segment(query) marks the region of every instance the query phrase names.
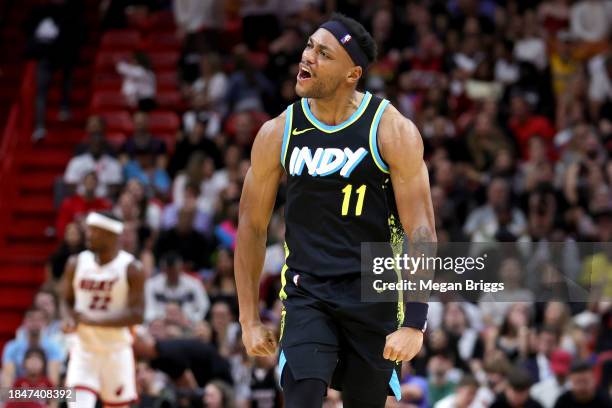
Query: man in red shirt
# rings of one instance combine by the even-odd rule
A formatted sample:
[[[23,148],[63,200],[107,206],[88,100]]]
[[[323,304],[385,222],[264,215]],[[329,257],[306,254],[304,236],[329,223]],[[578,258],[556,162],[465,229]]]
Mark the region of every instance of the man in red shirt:
[[[528,160],[528,143],[529,139],[535,136],[541,137],[546,143],[550,159],[556,158],[553,148],[552,141],[555,134],[555,130],[550,120],[544,116],[533,113],[532,108],[524,95],[514,95],[511,99],[511,114],[508,125],[520,149],[522,159]]]
[[[78,221],[92,211],[108,210],[112,207],[112,203],[105,197],[96,197],[95,193],[98,183],[97,173],[93,171],[86,174],[76,194],[64,199],[60,207],[59,213],[56,225],[57,233],[58,237],[63,238],[64,232],[67,225],[74,221]]]

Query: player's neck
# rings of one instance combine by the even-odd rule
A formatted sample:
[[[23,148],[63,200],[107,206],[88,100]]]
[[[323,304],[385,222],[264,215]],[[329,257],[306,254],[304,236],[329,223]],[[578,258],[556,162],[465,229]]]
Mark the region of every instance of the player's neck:
[[[96,260],[99,265],[104,265],[110,262],[116,258],[119,252],[119,248],[109,248],[107,249],[101,250],[95,253]]]
[[[337,125],[347,120],[358,108],[362,101],[364,94],[353,89],[349,89],[345,91],[338,90],[334,95],[328,98],[323,98],[309,99],[308,101],[311,112],[319,121],[331,126]]]

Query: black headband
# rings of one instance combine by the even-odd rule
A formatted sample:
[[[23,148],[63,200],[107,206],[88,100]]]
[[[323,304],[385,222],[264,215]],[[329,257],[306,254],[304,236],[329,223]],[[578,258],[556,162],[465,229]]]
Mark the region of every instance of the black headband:
[[[359,45],[353,38],[344,24],[336,20],[331,20],[322,24],[320,27],[332,33],[338,41],[345,49],[355,64],[361,67],[365,71],[368,65],[368,59],[364,52]]]

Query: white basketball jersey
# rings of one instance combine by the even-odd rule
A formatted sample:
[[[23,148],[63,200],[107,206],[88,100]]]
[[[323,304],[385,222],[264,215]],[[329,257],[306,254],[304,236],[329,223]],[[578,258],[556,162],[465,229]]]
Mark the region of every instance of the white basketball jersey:
[[[129,285],[127,275],[127,267],[136,259],[130,254],[121,250],[111,262],[103,265],[98,264],[93,252],[87,250],[82,252],[78,256],[73,285],[75,296],[74,310],[87,317],[94,319],[107,316],[114,315],[128,307]],[[78,324],[77,329],[77,343],[85,349],[94,350],[107,350],[131,345],[132,339],[130,327],[103,327]]]

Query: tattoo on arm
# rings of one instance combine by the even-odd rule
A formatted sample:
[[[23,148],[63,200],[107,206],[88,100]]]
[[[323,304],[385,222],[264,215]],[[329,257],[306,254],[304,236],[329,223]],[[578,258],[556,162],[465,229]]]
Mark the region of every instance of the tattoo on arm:
[[[415,229],[409,238],[408,247],[408,255],[413,258],[421,258],[420,267],[413,271],[408,272],[409,276],[404,277],[416,283],[416,290],[412,291],[404,291],[405,302],[428,302],[430,294],[430,290],[421,285],[421,282],[428,282],[433,280],[435,272],[433,263],[426,260],[436,255],[436,239],[432,231],[426,226],[420,226]]]

